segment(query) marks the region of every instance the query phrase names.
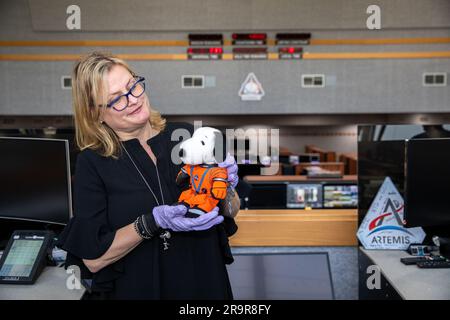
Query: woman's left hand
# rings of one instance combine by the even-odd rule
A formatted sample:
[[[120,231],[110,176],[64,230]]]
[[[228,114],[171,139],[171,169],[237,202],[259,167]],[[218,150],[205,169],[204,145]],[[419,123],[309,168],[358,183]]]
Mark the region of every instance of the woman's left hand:
[[[227,170],[228,179],[227,180],[234,189],[237,185],[239,180],[238,175],[238,166],[234,158],[234,157],[229,154],[227,154],[225,161],[218,164],[219,167],[226,168]]]

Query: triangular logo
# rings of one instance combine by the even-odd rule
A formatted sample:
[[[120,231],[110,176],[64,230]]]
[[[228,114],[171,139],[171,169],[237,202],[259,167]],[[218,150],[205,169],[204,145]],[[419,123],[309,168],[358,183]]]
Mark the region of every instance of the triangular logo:
[[[265,94],[261,84],[256,77],[254,73],[249,73],[246,78],[244,82],[243,82],[239,91],[239,95],[243,101],[260,101]]]
[[[422,228],[418,227],[414,228],[406,228],[403,226],[404,202],[402,197],[389,177],[386,177],[368,211],[361,224],[357,233],[358,238],[366,249],[394,249],[405,250],[413,243],[422,243],[425,237],[425,233]]]

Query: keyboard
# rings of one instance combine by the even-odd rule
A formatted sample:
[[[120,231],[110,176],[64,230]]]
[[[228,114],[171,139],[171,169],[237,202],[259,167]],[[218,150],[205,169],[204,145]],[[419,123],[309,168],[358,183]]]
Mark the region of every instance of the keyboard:
[[[401,258],[400,260],[403,264],[408,265],[412,265],[416,264],[420,262],[423,262],[430,261],[430,258],[428,257],[422,256],[424,257],[409,257]]]
[[[441,256],[422,256],[418,257],[409,257],[401,258],[400,260],[403,264],[408,265],[412,265],[416,264],[420,262],[439,261],[443,261],[447,260],[443,257]]]
[[[434,261],[418,262],[417,265],[420,268],[450,268],[450,262],[449,260],[446,260],[442,261]]]

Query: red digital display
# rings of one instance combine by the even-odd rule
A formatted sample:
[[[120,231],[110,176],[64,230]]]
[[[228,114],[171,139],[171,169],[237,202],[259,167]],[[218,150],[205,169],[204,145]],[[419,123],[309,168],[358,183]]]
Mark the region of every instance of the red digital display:
[[[279,53],[285,53],[289,54],[300,53],[303,51],[301,47],[281,47],[283,48],[279,48]]]
[[[236,47],[232,49],[233,53],[267,53],[267,48],[265,47]]]
[[[210,48],[188,48],[187,54],[222,54],[223,52],[223,48],[219,47],[212,47]]]
[[[188,48],[187,50],[188,58],[192,60],[217,60],[222,58],[223,51],[223,47],[203,47],[201,48]]]
[[[233,40],[232,43],[234,45],[266,45],[267,35],[266,33],[235,33],[231,35]]]
[[[301,59],[303,50],[302,47],[281,47],[278,49],[279,55],[279,59]]]
[[[311,33],[279,33],[277,34],[276,35],[276,44],[279,45],[296,45],[309,44],[309,41],[311,37]]]
[[[279,40],[307,40],[311,38],[311,34],[309,33],[277,33],[276,35],[276,39]]]
[[[235,40],[266,40],[267,38],[267,34],[263,33],[236,33],[232,34],[232,39]]]
[[[236,47],[232,49],[233,55],[233,59],[236,60],[257,59],[267,59],[268,57],[267,48],[265,47]]]
[[[215,47],[217,48],[209,48],[210,55],[211,54],[221,54],[223,53],[223,49],[219,47]]]
[[[221,34],[189,34],[189,42],[191,46],[207,46],[212,45],[210,46],[215,46],[219,45],[219,46],[223,45],[223,35]]]

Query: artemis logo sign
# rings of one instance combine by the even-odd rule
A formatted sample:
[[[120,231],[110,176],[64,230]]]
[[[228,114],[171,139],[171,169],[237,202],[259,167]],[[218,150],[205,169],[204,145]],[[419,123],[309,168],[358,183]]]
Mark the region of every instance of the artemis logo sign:
[[[369,265],[367,269],[366,273],[371,275],[367,278],[366,284],[368,289],[371,290],[377,289],[381,289],[381,275],[379,266],[375,265]]]
[[[366,25],[369,30],[377,30],[381,29],[381,10],[379,6],[377,5],[371,5],[367,7],[366,13],[371,15],[366,19]]]
[[[66,20],[66,25],[67,29],[72,30],[80,30],[81,28],[81,10],[79,6],[77,5],[71,5],[67,7],[66,12],[69,15]]]

